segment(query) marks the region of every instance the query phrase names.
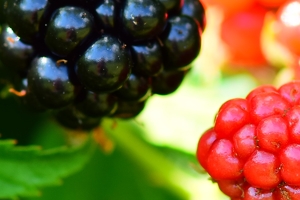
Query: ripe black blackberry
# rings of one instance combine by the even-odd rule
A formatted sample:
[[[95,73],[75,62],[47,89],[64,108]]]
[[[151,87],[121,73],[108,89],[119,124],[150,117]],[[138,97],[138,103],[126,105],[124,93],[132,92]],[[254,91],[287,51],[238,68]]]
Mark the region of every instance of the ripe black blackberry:
[[[68,105],[72,102],[75,97],[75,89],[74,85],[70,81],[67,66],[62,63],[57,64],[53,58],[46,56],[40,56],[35,58],[32,62],[27,76],[28,80],[28,89],[33,93],[34,93],[41,104],[50,109],[56,109],[64,107]]]
[[[0,0],[0,61],[11,71],[24,83],[21,89],[26,92],[21,95],[25,105],[35,110],[51,110],[57,121],[68,128],[77,129],[91,129],[98,125],[102,117],[108,117],[129,118],[137,116],[143,109],[149,97],[153,94],[168,94],[173,92],[179,87],[190,64],[198,55],[201,45],[201,34],[205,27],[205,18],[203,6],[198,0],[67,0],[52,0]]]
[[[34,56],[35,52],[34,47],[19,40],[19,37],[13,32],[11,28],[6,25],[3,25],[1,29],[0,36],[0,59],[3,64],[12,68],[11,70],[17,71],[21,71],[28,70],[30,63]]]

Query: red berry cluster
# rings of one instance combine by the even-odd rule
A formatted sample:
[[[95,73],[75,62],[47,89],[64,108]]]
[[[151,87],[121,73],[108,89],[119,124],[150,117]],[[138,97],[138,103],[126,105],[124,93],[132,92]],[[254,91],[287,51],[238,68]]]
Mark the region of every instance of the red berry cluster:
[[[226,54],[224,61],[226,65],[222,66],[223,70],[236,73],[237,69],[245,69],[250,70],[255,68],[260,69],[272,68],[274,62],[270,59],[270,55],[275,54],[269,48],[270,41],[267,45],[265,39],[266,38],[275,40],[271,34],[278,34],[277,38],[281,38],[283,41],[283,46],[292,46],[299,49],[299,43],[290,43],[290,41],[298,41],[299,39],[297,29],[300,29],[295,24],[299,12],[297,12],[297,5],[300,1],[300,0],[246,0],[240,1],[218,0],[202,0],[203,3],[208,11],[208,18],[213,21],[217,21],[221,23],[215,28],[219,31],[217,36],[221,41],[220,45],[224,47]],[[284,20],[287,21],[293,20],[293,26],[289,26],[280,20],[282,13],[282,8],[287,6],[289,4],[288,14],[285,13]],[[274,16],[274,20],[279,21],[278,26],[277,24],[273,31],[273,23],[271,26],[271,16]],[[216,14],[211,14],[210,7],[212,11],[217,9]],[[275,15],[278,15],[278,19],[275,19]],[[289,18],[294,15],[292,19]]]
[[[300,81],[294,81],[286,84],[277,89],[272,86],[261,86],[251,91],[245,99],[239,98],[229,100],[223,104],[216,115],[214,127],[206,131],[199,140],[197,152],[197,158],[201,165],[218,184],[221,191],[232,198],[232,200],[259,200],[293,200],[300,199]]]

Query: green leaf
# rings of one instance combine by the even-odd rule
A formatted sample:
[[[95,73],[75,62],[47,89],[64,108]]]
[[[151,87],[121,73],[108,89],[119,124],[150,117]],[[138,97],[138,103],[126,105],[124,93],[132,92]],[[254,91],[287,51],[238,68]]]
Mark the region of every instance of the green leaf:
[[[96,146],[91,137],[89,137],[83,144],[72,147],[60,147],[47,150],[43,150],[37,146],[15,146],[15,140],[0,140],[0,198],[15,198],[19,196],[35,196],[40,194],[39,188],[45,186],[61,184],[62,183],[61,178],[65,177],[81,169],[85,165],[92,155]]]
[[[114,151],[107,155],[100,151],[96,151],[90,162],[86,165],[84,169],[77,173],[64,179],[64,184],[60,187],[47,187],[42,190],[42,196],[39,198],[25,198],[21,200],[100,200],[176,200],[180,200],[184,199],[177,196],[169,190],[164,189],[161,185],[154,182],[147,175],[128,155],[123,149],[116,145]]]

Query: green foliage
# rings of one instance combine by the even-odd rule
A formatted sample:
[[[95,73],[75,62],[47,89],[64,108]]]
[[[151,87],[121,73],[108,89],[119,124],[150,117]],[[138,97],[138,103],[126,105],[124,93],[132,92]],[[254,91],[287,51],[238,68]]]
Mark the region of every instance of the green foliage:
[[[133,160],[131,158],[128,153],[118,146],[115,149],[111,154],[107,155],[99,150],[96,152],[90,161],[83,170],[64,179],[64,184],[59,187],[47,187],[42,190],[42,196],[39,198],[27,198],[23,200],[51,200],[55,199],[70,200],[81,200],[85,199],[92,200],[133,200],[137,199],[142,200],[183,200],[172,192],[161,187],[161,185],[150,178],[148,173],[147,173]]]
[[[84,144],[73,147],[61,147],[43,151],[39,146],[15,146],[15,142],[12,140],[0,140],[0,189],[0,198],[14,198],[18,196],[25,196],[38,195],[39,193],[38,188],[43,186],[61,183],[61,178],[69,175],[81,169],[86,162],[87,162],[94,151],[95,145],[91,139],[89,138]]]
[[[174,155],[174,151],[168,148],[162,148],[149,144],[142,136],[144,131],[141,125],[132,120],[118,120],[104,119],[102,126],[110,139],[115,143],[115,150],[110,154],[106,154],[101,151],[97,151],[83,170],[64,179],[64,184],[59,187],[47,187],[42,190],[42,196],[38,199],[45,200],[56,198],[67,200],[95,199],[116,200],[120,199],[125,200],[137,199],[146,200],[165,200],[170,199],[174,200],[189,199],[189,195],[182,183],[174,179],[174,175],[180,177],[196,175],[189,174],[191,169],[185,169],[190,162],[195,162],[194,155],[179,152],[180,156]],[[40,137],[41,142],[45,147],[49,143],[53,143],[54,139],[50,142],[46,138]],[[184,167],[174,164],[175,159],[179,163],[183,164]],[[59,134],[55,138],[60,141]],[[180,159],[184,157],[184,161]]]

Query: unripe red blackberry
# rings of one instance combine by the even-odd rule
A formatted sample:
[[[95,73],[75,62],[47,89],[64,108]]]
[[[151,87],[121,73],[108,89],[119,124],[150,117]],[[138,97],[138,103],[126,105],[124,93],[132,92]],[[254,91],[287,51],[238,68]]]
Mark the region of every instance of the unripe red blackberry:
[[[294,81],[285,84],[278,88],[271,86],[261,86],[251,91],[245,99],[240,98],[232,99],[224,103],[217,113],[214,126],[203,134],[199,140],[197,152],[197,157],[200,164],[219,185],[220,189],[227,195],[233,199],[298,199],[300,187],[300,121],[300,81]]]

